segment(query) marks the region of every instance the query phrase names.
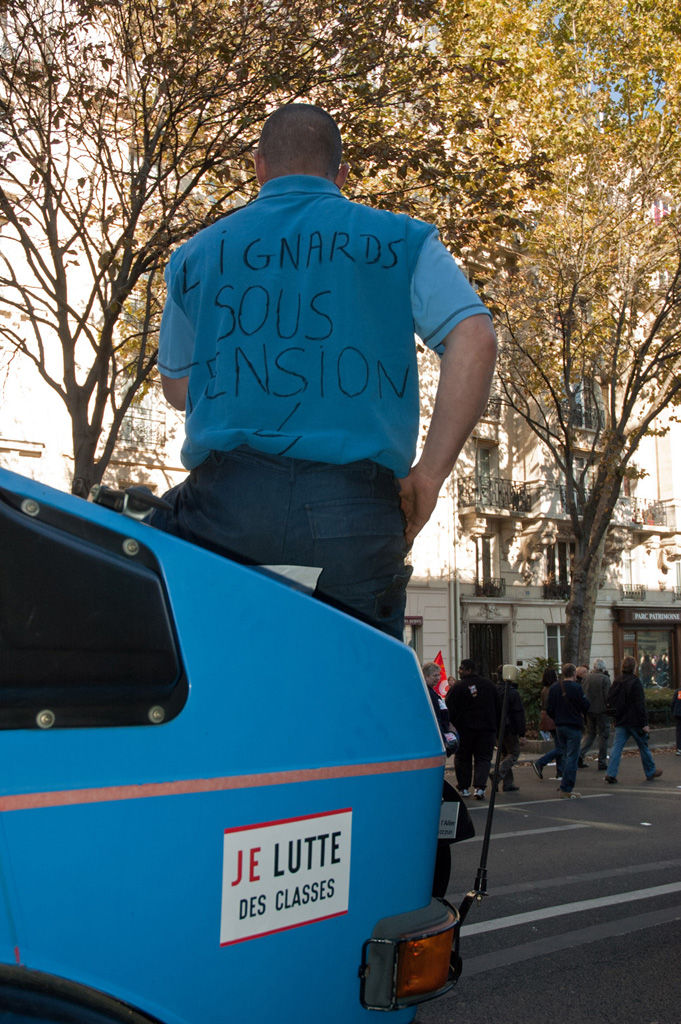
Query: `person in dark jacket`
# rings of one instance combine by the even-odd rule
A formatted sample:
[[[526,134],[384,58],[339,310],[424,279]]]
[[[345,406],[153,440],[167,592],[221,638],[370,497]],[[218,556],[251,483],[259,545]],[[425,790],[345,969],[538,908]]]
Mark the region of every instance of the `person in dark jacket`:
[[[459,733],[460,746],[455,758],[455,767],[458,788],[463,796],[470,797],[471,780],[473,782],[475,799],[483,800],[500,721],[501,703],[496,686],[490,680],[477,675],[472,659],[463,659],[459,671],[460,678],[449,691],[445,698],[451,722]]]
[[[636,661],[632,656],[625,656],[622,662],[621,672],[614,680],[608,696],[608,704],[616,707],[615,720],[615,736],[605,781],[612,784],[617,782],[617,776],[622,750],[627,740],[631,735],[638,747],[646,779],[651,781],[662,776],[662,769],[657,769],[648,745],[649,739],[649,728],[642,681],[636,674]]]
[[[607,771],[608,767],[608,760],[607,753],[610,731],[610,719],[605,710],[605,703],[608,691],[611,685],[611,681],[604,661],[599,658],[594,661],[593,669],[582,681],[582,687],[586,696],[591,704],[586,716],[586,729],[580,752],[578,767],[583,768],[589,767],[583,759],[598,735],[598,770]]]
[[[562,798],[579,798],[581,794],[574,792],[582,732],[584,713],[589,710],[589,702],[576,679],[576,666],[570,662],[562,665],[562,678],[552,685],[548,695],[547,712],[556,724],[556,739],[558,748],[562,755],[563,766],[560,793]]]
[[[676,755],[681,757],[681,689],[675,690],[671,706],[671,710],[672,714],[675,718],[676,726]]]
[[[502,705],[507,680],[509,684],[509,689],[502,752],[503,758],[499,767],[499,778],[504,792],[519,791],[519,786],[514,783],[513,768],[519,758],[521,741],[525,735],[526,727],[524,706],[518,690],[517,675],[517,668],[511,664],[498,667],[497,674],[498,679],[497,688]]]

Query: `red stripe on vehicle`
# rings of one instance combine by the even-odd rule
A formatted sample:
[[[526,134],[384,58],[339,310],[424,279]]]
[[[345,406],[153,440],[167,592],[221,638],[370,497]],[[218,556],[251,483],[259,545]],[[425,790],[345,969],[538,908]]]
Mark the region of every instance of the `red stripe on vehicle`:
[[[152,783],[59,791],[19,794],[0,797],[0,812],[168,796],[184,795],[262,787],[424,770],[442,767],[444,762],[443,755],[429,758],[355,765],[330,766],[318,768],[204,779],[193,779],[162,783]]]

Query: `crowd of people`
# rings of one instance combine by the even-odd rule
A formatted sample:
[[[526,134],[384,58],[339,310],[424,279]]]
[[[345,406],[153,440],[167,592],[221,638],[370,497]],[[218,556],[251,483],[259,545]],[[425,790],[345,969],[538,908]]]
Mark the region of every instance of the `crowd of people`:
[[[541,713],[539,728],[543,736],[551,736],[553,747],[531,763],[538,779],[544,780],[544,769],[555,763],[560,798],[573,799],[581,797],[575,789],[578,771],[589,767],[586,756],[595,744],[597,749],[597,770],[604,772],[604,780],[608,785],[616,784],[623,748],[630,737],[637,746],[646,780],[653,781],[661,776],[649,747],[649,724],[642,681],[635,658],[626,655],[613,681],[602,658],[596,658],[592,668],[564,663],[559,671],[546,667],[541,680]],[[473,660],[464,659],[459,667],[459,679],[452,679],[446,694],[435,692],[441,677],[441,665],[430,661],[423,668],[443,734],[449,735],[448,754],[454,752],[453,737],[457,746],[453,757],[458,791],[462,797],[484,800],[488,783],[495,778],[491,769],[495,746],[501,742],[500,759],[497,781],[505,792],[518,791],[512,770],[519,758],[526,730],[525,712],[517,681],[518,670],[513,666],[499,666],[495,682],[478,674]],[[676,754],[681,757],[681,692],[674,690],[671,708],[676,724]],[[505,705],[504,730],[499,729]],[[608,753],[610,735],[614,731],[613,745]]]

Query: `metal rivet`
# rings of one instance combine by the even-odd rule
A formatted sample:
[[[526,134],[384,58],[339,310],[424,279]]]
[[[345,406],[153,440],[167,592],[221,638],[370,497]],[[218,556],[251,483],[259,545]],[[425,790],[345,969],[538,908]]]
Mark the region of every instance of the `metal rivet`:
[[[51,710],[47,709],[38,713],[36,720],[37,725],[42,729],[49,729],[55,724],[55,713]]]
[[[123,549],[124,553],[130,556],[134,556],[138,554],[140,547],[139,543],[135,540],[131,538],[127,538],[123,543]]]
[[[40,512],[40,507],[38,502],[32,499],[24,499],[21,504],[20,509],[26,514],[35,518]]]
[[[164,720],[165,716],[165,710],[160,706],[154,706],[149,709],[148,714],[149,720],[154,724],[160,724]]]

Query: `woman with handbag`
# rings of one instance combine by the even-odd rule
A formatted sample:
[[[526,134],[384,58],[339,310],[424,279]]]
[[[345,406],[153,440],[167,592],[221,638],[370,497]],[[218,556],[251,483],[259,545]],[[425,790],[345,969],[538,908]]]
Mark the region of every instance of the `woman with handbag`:
[[[556,724],[549,716],[546,709],[546,703],[550,687],[559,679],[556,670],[552,668],[546,668],[543,673],[541,683],[542,687],[541,694],[541,714],[539,726],[541,732],[549,732],[554,745],[552,749],[533,762],[532,767],[538,777],[543,780],[543,768],[555,759],[556,763],[556,773],[555,778],[558,780],[562,779],[562,753],[556,745]]]

